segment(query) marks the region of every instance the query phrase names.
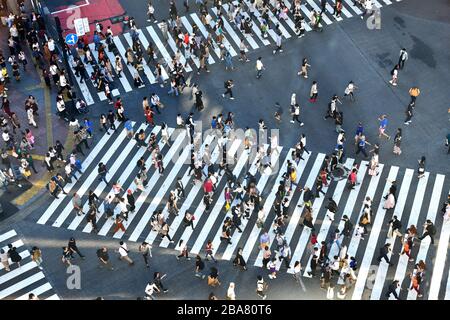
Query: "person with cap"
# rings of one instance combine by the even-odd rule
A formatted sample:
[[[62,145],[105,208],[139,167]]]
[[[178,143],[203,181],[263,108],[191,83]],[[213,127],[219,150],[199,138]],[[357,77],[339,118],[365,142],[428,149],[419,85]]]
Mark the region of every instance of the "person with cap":
[[[71,258],[74,258],[74,256],[73,256],[75,252],[79,255],[81,259],[84,259],[85,257],[80,251],[78,247],[77,246],[76,241],[74,237],[69,238],[68,247],[70,249],[71,253]]]

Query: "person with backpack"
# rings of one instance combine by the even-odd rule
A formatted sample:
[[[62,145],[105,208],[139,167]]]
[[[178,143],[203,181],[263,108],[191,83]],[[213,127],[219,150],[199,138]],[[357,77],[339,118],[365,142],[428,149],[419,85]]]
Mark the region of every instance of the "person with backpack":
[[[119,247],[117,251],[118,252],[120,256],[120,260],[125,260],[130,266],[134,265],[134,263],[132,259],[128,255],[130,251],[128,249],[126,244],[122,241],[119,242]]]
[[[225,97],[228,93],[229,95],[231,100],[234,100],[233,93],[232,94],[232,89],[234,86],[233,80],[231,79],[224,82],[224,87],[226,90],[222,95],[222,97]]]
[[[268,297],[267,296],[265,293],[267,291],[268,287],[267,283],[264,281],[262,276],[258,274],[257,279],[257,283],[256,294],[261,298],[264,300]]]
[[[424,230],[424,232],[422,236],[417,239],[421,240],[421,241],[428,236],[429,236],[431,240],[431,244],[434,244],[434,235],[436,235],[436,228],[432,221],[428,219],[427,219],[424,225],[423,224]]]
[[[342,221],[344,221],[344,227],[341,233],[341,237],[342,235],[345,237],[350,237],[353,229],[353,225],[350,220],[348,216],[343,214]]]

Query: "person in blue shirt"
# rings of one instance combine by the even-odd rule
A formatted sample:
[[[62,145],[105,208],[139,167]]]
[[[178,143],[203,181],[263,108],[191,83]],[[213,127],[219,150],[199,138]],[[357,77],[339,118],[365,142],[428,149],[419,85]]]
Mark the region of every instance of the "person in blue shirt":
[[[383,136],[389,140],[390,138],[390,137],[385,131],[388,123],[388,119],[387,119],[386,115],[383,114],[378,118],[379,122],[379,138],[381,138]]]
[[[212,117],[211,125],[211,129],[217,129],[217,117],[215,116]]]
[[[97,31],[94,32],[93,41],[95,45],[95,51],[98,51],[98,49],[101,44],[101,39]]]
[[[368,158],[368,157],[365,147],[366,149],[366,144],[372,145],[367,141],[366,140],[365,135],[360,135],[362,136],[358,139],[357,140],[357,144],[358,150],[357,148],[356,154],[359,154],[361,151],[365,157]]]
[[[88,138],[92,138],[93,136],[93,127],[92,127],[93,125],[91,121],[87,118],[84,118],[84,125],[88,134]]]
[[[132,121],[128,119],[125,123],[124,126],[127,132],[127,135],[129,139],[133,138],[134,134]]]

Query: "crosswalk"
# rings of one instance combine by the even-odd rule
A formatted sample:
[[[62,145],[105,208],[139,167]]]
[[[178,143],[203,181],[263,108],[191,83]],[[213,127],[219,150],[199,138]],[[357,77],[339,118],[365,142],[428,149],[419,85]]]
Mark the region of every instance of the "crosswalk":
[[[225,175],[218,176],[217,187],[209,212],[205,210],[202,183],[195,183],[190,171],[190,136],[185,129],[169,129],[170,146],[161,139],[161,127],[133,123],[134,131],[144,129],[148,137],[153,133],[157,135],[165,169],[163,176],[152,165],[152,157],[146,148],[138,147],[134,139],[127,139],[120,127],[115,135],[104,135],[82,164],[84,173],[79,180],[65,186],[68,195],[60,194],[42,213],[36,223],[88,233],[92,232],[91,224],[87,222],[84,216],[77,216],[71,203],[71,194],[76,191],[82,198],[84,212],[88,209],[87,192],[92,189],[101,199],[113,194],[111,183],[119,182],[123,189],[124,198],[128,189],[136,191],[136,210],[130,214],[125,224],[126,232],[120,230],[113,235],[114,221],[104,215],[104,204],[102,200],[97,214],[98,236],[111,237],[127,241],[140,242],[144,241],[163,248],[178,249],[179,239],[187,243],[191,253],[204,255],[204,248],[208,240],[212,240],[215,258],[224,261],[230,261],[241,247],[243,256],[249,265],[262,267],[262,253],[259,249],[259,240],[264,230],[270,234],[272,252],[276,249],[273,223],[275,216],[273,204],[288,161],[292,162],[297,170],[297,182],[302,188],[306,186],[313,190],[315,182],[326,156],[325,154],[304,153],[298,164],[291,158],[293,149],[280,146],[271,153],[271,165],[280,170],[260,171],[254,154],[244,149],[242,139],[227,140],[208,133],[198,141],[202,133],[196,132],[194,141],[201,156],[209,148],[211,162],[217,166],[225,145],[228,159],[236,159],[231,167],[233,174],[245,187],[247,174],[255,177],[257,189],[263,200],[262,207],[265,214],[262,229],[257,224],[257,210],[251,213],[249,219],[244,219],[241,226],[242,232],[232,231],[230,245],[220,240],[223,222],[232,212],[226,212],[224,193],[227,183]],[[340,246],[347,248],[348,257],[355,257],[359,264],[355,286],[349,298],[356,299],[385,299],[387,284],[397,278],[402,284],[400,295],[407,299],[416,299],[415,293],[406,289],[410,286],[409,274],[413,271],[415,263],[409,262],[406,256],[399,256],[402,245],[400,240],[388,238],[388,222],[395,214],[402,222],[403,230],[414,223],[421,235],[426,218],[435,222],[438,230],[433,246],[427,237],[413,248],[412,255],[416,263],[422,260],[428,265],[423,285],[425,299],[442,299],[449,296],[449,272],[448,243],[450,235],[450,222],[443,222],[440,210],[450,188],[450,181],[444,174],[426,172],[426,176],[418,180],[414,169],[379,164],[377,176],[368,175],[367,162],[348,157],[342,166],[349,169],[356,165],[360,166],[357,176],[359,184],[349,191],[345,179],[330,182],[313,202],[312,211],[318,241],[328,241],[336,229],[343,230],[342,216],[347,215],[355,226],[359,222],[363,209],[363,200],[369,196],[373,201],[373,215],[369,235],[362,239],[353,231],[350,238],[339,238]],[[290,267],[287,271],[278,260],[277,267],[281,272],[292,273],[294,262],[299,260],[304,267],[304,276],[309,276],[311,256],[308,246],[312,230],[300,225],[303,217],[303,192],[298,189],[288,195],[289,207],[289,216],[284,229],[285,238],[292,251]],[[174,190],[178,176],[185,187],[185,198],[178,200],[178,216],[168,210],[167,203],[169,192]],[[161,238],[150,223],[153,212],[162,211],[170,228],[169,235],[174,244],[167,237]],[[148,185],[143,191],[137,190],[134,180],[138,171],[136,163],[143,156],[147,167],[151,168],[148,174]],[[388,211],[384,210],[384,197],[394,179],[399,187],[395,209]],[[384,261],[377,263],[378,249],[387,242],[391,243],[394,252],[389,257],[395,266],[389,267]],[[103,161],[109,169],[107,179],[111,184],[107,185],[97,179],[97,165]],[[339,205],[332,221],[326,205],[330,196]],[[195,216],[194,228],[186,227],[183,218],[187,211]],[[332,243],[327,253],[331,260],[341,250],[336,243]],[[115,214],[121,213],[116,205]],[[231,205],[238,204],[235,198]]]
[[[246,0],[241,2],[246,10],[241,11],[245,18],[249,18],[252,23],[252,34],[244,34],[235,23],[228,21],[227,14],[230,4],[223,4],[219,11],[216,7],[208,8],[212,19],[209,26],[213,27],[218,22],[218,16],[222,16],[224,29],[223,38],[223,44],[233,57],[238,55],[241,39],[245,39],[246,45],[252,50],[256,50],[266,46],[274,46],[277,38],[274,28],[278,25],[284,39],[296,38],[294,18],[291,11],[284,17],[280,17],[269,11],[269,24],[268,37],[264,37],[261,32],[261,14],[256,7],[249,16],[250,1]],[[158,83],[155,67],[148,63],[149,58],[145,52],[149,44],[153,44],[158,53],[158,58],[162,67],[162,77],[164,81],[168,79],[172,68],[172,58],[179,51],[181,55],[180,61],[185,67],[185,71],[189,73],[200,66],[199,58],[193,55],[184,56],[185,48],[179,48],[175,41],[175,36],[169,33],[166,44],[160,24],[145,27],[138,30],[138,36],[144,51],[143,70],[140,75],[144,82],[139,88],[141,88]],[[127,64],[126,52],[133,44],[131,34],[127,32],[113,37],[113,41],[117,49],[124,68],[122,76],[118,77],[114,66],[116,58],[113,53],[106,50],[106,54],[113,66],[114,82],[110,85],[112,95],[115,97],[132,91],[134,86],[133,79],[136,73],[134,66]],[[323,14],[323,22],[324,26],[363,14],[360,8],[354,5],[353,0],[343,0],[342,16],[336,18],[333,14],[334,10],[332,6],[335,0],[327,2],[326,9]],[[75,76],[81,94],[88,105],[107,100],[105,93],[97,90],[93,81],[89,80],[82,83],[80,78]],[[180,17],[183,32],[187,32],[192,36],[195,25],[205,39],[209,36],[208,26],[204,25],[198,13],[193,13]],[[307,32],[311,31],[310,22],[311,10],[321,11],[320,0],[307,0],[302,3],[301,8],[305,21],[305,28]],[[213,64],[222,61],[221,50],[213,36],[211,40],[212,48],[208,63]],[[401,1],[380,0],[373,3],[379,8]],[[89,44],[95,61],[98,55],[93,44]],[[282,0],[289,10],[292,5],[293,0]],[[87,63],[86,70],[90,76],[93,70],[93,66]],[[69,56],[69,63],[73,61],[74,56]],[[238,1],[233,1],[234,6],[239,5]],[[270,1],[270,5],[273,6],[274,1]],[[70,70],[75,74],[74,69]]]
[[[13,246],[22,259],[19,266],[17,263],[13,263],[9,257],[9,271],[5,271],[7,269],[3,263],[0,266],[0,300],[27,300],[31,292],[41,300],[59,300],[58,296],[55,292],[42,271],[34,261],[32,261],[30,253],[25,247],[24,242],[20,239],[15,230],[10,230],[0,235],[0,247],[6,254],[9,249],[9,244]]]

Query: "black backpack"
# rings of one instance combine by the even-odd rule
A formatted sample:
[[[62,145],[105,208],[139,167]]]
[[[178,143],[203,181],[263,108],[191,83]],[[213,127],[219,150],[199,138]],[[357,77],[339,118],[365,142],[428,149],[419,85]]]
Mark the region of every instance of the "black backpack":
[[[227,89],[228,87],[228,81],[225,81],[224,84],[224,88]]]
[[[435,235],[436,233],[436,228],[433,223],[429,228],[430,229],[430,233],[431,235]]]

